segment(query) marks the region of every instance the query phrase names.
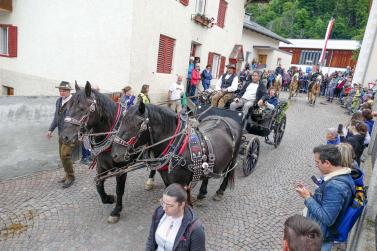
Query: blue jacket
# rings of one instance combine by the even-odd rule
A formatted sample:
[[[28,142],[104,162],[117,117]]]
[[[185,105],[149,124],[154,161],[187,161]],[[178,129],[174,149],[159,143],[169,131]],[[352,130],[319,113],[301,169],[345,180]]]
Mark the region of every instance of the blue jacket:
[[[274,105],[276,107],[279,102],[278,98],[275,96],[271,97],[270,98],[266,100],[269,104]]]
[[[192,70],[193,70],[195,65],[193,64],[195,63],[191,63],[190,65],[189,63],[188,72],[187,78],[190,79],[191,79]]]
[[[196,213],[189,207],[186,207],[184,213],[181,225],[178,231],[173,247],[173,251],[205,251],[205,235],[204,228],[201,222],[197,217]],[[155,238],[155,234],[159,223],[164,214],[164,211],[160,205],[155,211],[153,215],[152,222],[150,228],[149,236],[146,245],[146,251],[153,251],[157,249],[157,244]]]
[[[120,101],[120,102],[122,105],[127,107],[127,111],[132,105],[134,105],[135,96],[131,95],[133,96],[129,96],[123,95]]]
[[[338,145],[340,142],[340,138],[338,135],[337,138],[334,140],[327,140],[327,143],[325,144],[330,145]]]
[[[372,135],[372,132],[374,124],[374,120],[366,120],[364,121],[367,126],[369,134]]]
[[[203,70],[201,74],[203,87],[204,85],[208,85],[209,86],[212,79],[212,76],[210,70],[209,73],[206,69],[204,70]]]
[[[315,191],[314,195],[305,200],[305,204],[308,209],[307,217],[320,225],[324,240],[328,241],[332,241],[336,236],[331,227],[335,227],[341,220],[353,199],[353,194],[355,194],[355,186],[352,177],[348,174],[336,176],[326,181],[321,183]]]

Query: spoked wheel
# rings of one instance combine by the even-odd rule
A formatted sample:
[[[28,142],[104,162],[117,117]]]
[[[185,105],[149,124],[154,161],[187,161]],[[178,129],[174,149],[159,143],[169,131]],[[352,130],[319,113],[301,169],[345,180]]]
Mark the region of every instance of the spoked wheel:
[[[286,125],[286,115],[284,115],[284,116],[281,120],[279,124],[276,124],[274,131],[274,147],[277,148],[280,144],[284,134]]]
[[[245,156],[243,168],[243,172],[245,176],[249,176],[253,171],[255,168],[256,167],[259,155],[260,147],[260,142],[258,138],[255,137],[251,139],[250,140],[245,150]]]

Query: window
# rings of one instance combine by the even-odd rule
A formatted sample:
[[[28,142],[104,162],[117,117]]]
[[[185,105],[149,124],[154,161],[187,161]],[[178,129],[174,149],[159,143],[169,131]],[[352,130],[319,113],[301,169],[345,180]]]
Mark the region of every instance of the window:
[[[163,73],[170,74],[172,69],[173,54],[174,50],[175,43],[175,39],[166,36],[161,34],[160,36],[158,53],[157,66],[157,73]]]
[[[196,14],[205,14],[206,0],[197,0],[196,3]]]
[[[215,53],[209,52],[208,56],[208,60],[207,64],[211,65],[212,67],[211,71],[213,78],[218,78],[224,73],[225,63],[225,57]]]
[[[188,6],[189,2],[189,0],[180,0],[180,4],[181,3],[186,6]]]
[[[220,0],[219,3],[219,7],[217,21],[217,25],[222,28],[224,28],[226,12],[228,3],[224,0]]]
[[[317,65],[319,61],[321,55],[321,51],[315,50],[303,50],[300,55],[300,57],[299,64],[306,65]],[[326,55],[327,57],[327,52]]]
[[[0,27],[0,54],[8,54],[8,34],[7,27]]]
[[[0,56],[13,57],[17,57],[17,27],[15,26],[5,25],[1,25],[0,23]]]

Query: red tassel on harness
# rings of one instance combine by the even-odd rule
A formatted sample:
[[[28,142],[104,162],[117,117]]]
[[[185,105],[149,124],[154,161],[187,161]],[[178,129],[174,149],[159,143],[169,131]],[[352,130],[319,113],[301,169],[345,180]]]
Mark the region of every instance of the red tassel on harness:
[[[88,169],[94,169],[95,165],[96,167],[97,162],[97,158],[95,158],[92,162]]]

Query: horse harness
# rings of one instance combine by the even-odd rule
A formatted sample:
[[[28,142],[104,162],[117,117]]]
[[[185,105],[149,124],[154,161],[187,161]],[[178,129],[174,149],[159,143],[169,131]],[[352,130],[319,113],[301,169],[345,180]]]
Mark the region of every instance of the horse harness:
[[[123,114],[126,108],[120,104],[118,104],[117,112],[116,117],[108,132],[102,133],[95,133],[87,128],[87,124],[89,120],[89,116],[96,111],[97,102],[93,93],[92,92],[90,100],[88,97],[90,104],[88,111],[79,120],[68,116],[65,117],[64,121],[68,123],[76,125],[80,127],[80,129],[78,132],[78,139],[83,142],[85,148],[89,150],[96,158],[100,153],[111,150],[111,146],[113,142],[114,138],[114,134],[116,134],[120,126],[120,121],[121,114]],[[96,136],[105,136],[103,140],[99,142],[96,142],[95,139]],[[95,162],[94,161],[90,167],[94,166]]]
[[[228,122],[222,118],[208,118],[204,120],[216,120],[216,125],[209,125],[194,127],[190,125],[187,114],[179,113],[177,120],[177,127],[174,135],[158,142],[153,142],[152,129],[149,124],[147,109],[145,117],[138,117],[143,121],[137,135],[126,141],[117,136],[114,137],[114,142],[121,145],[135,150],[131,154],[139,154],[136,162],[141,162],[148,168],[152,170],[165,171],[172,172],[178,166],[186,168],[193,173],[191,184],[196,184],[203,177],[212,177],[221,178],[231,171],[229,168],[232,164],[229,164],[225,173],[221,174],[217,174],[213,172],[215,161],[214,149],[211,142],[206,134],[214,128],[221,122],[224,122],[230,133],[233,139],[232,160],[235,146],[234,136]],[[145,131],[148,131],[151,142],[143,147],[134,148],[140,137]],[[152,148],[169,140],[168,144],[162,152],[159,157],[155,158],[153,156]],[[185,157],[183,155],[188,146],[189,150],[191,163],[187,164]],[[130,152],[125,154],[129,156]]]

